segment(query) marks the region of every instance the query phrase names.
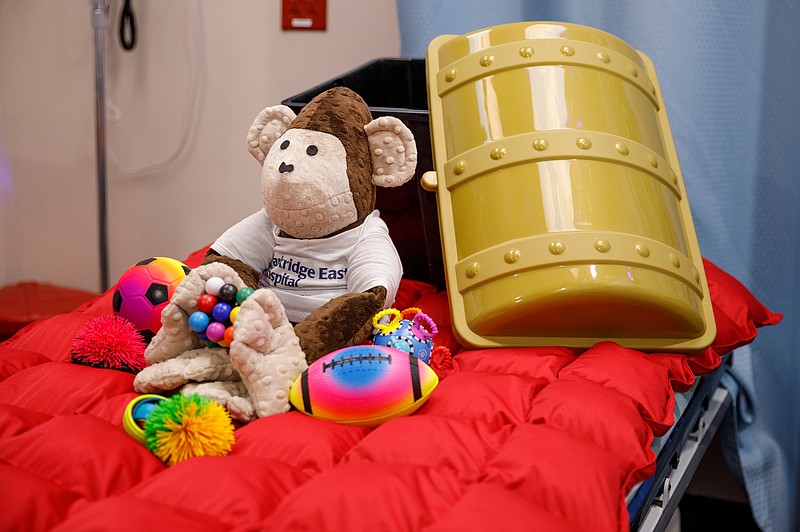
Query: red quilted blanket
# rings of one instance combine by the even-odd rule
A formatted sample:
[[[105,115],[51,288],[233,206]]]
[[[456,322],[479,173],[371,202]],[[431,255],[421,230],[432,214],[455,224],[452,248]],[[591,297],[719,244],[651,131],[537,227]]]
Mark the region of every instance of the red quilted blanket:
[[[722,354],[755,338],[757,326],[777,323],[781,316],[766,309],[738,282],[707,261],[706,265],[719,332],[716,343],[700,355],[646,354],[606,342],[584,351],[556,347],[459,351],[428,402],[412,416],[394,419],[372,430],[322,421],[294,412],[263,418],[236,429],[234,446],[229,456],[192,458],[169,468],[123,431],[121,420],[126,404],[135,397],[131,374],[70,364],[70,346],[77,331],[91,318],[111,312],[110,292],[70,313],[34,323],[0,346],[0,527],[4,530],[404,530],[625,530],[629,526],[625,498],[630,488],[653,473],[655,458],[650,448],[653,434],[662,434],[673,422],[674,390],[687,390],[697,375],[717,368]],[[415,303],[438,321],[441,342],[457,348],[447,330],[446,300],[429,287],[405,282],[398,308]]]

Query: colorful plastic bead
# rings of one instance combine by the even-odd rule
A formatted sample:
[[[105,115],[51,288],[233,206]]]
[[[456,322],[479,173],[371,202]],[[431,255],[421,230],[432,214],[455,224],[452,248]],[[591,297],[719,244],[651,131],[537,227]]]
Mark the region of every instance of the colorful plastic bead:
[[[244,287],[239,289],[237,293],[236,298],[237,303],[241,305],[255,290],[249,287]]]
[[[232,309],[229,316],[229,320],[231,323],[235,323],[237,317],[240,310],[240,306],[237,306],[233,308]]]
[[[212,310],[212,315],[213,319],[219,322],[226,322],[229,318],[232,309],[230,304],[223,302],[218,302]]]
[[[198,299],[197,304],[198,310],[207,314],[211,316],[214,306],[217,304],[218,300],[216,297],[210,294],[202,294]]]
[[[234,302],[236,299],[238,290],[235,285],[229,283],[224,285],[219,289],[218,294],[219,300],[230,303]]]
[[[206,330],[206,334],[209,341],[216,343],[223,339],[226,327],[224,323],[218,322],[211,322]]]
[[[233,342],[234,336],[234,330],[233,326],[229,326],[225,331],[223,340],[229,344]]]
[[[217,296],[221,287],[226,283],[222,278],[218,277],[211,277],[206,281],[205,288],[206,293]]]
[[[189,318],[189,325],[192,331],[199,333],[204,333],[209,324],[210,320],[207,314],[201,311],[197,311],[192,314]]]

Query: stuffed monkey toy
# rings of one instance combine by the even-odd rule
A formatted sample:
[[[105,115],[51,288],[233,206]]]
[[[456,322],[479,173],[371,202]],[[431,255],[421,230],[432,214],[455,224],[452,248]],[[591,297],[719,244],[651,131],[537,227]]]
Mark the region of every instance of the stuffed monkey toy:
[[[288,410],[288,389],[295,378],[312,362],[331,351],[364,342],[371,335],[373,314],[393,303],[403,269],[386,227],[375,208],[375,186],[392,187],[404,184],[414,176],[417,153],[413,135],[399,119],[385,116],[374,120],[363,98],[347,88],[337,87],[318,95],[297,115],[284,105],[268,107],[258,115],[247,136],[248,149],[262,166],[261,186],[264,208],[225,231],[212,245],[202,265],[189,273],[162,314],[162,328],[144,353],[151,366],[139,373],[133,385],[142,393],[179,388],[210,397],[228,408],[232,416],[243,421]],[[258,289],[243,303],[234,326],[235,333],[230,348],[204,348],[188,326],[188,316],[195,311],[197,298],[203,293],[205,280],[216,275],[229,283]]]

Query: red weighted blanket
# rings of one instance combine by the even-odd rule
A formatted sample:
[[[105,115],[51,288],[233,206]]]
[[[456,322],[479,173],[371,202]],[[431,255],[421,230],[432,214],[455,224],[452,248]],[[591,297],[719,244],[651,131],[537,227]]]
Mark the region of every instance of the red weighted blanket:
[[[696,376],[718,368],[723,354],[754,339],[757,327],[777,323],[781,316],[766,309],[740,283],[707,261],[706,267],[719,332],[716,343],[698,355],[641,353],[605,341],[585,351],[558,347],[459,350],[448,327],[447,299],[426,284],[403,282],[397,308],[418,305],[439,324],[438,342],[458,351],[450,367],[439,371],[441,383],[418,413],[389,421],[373,430],[318,420],[294,411],[257,420],[236,429],[234,446],[229,456],[192,458],[169,468],[122,430],[122,412],[135,396],[132,374],[71,364],[70,347],[77,331],[92,317],[111,313],[110,291],[70,313],[33,323],[0,346],[0,529],[7,530],[403,530],[626,530],[629,522],[624,497],[634,485],[654,473],[655,456],[650,447],[653,435],[663,434],[673,423],[674,392],[688,389]],[[194,253],[186,262],[193,267],[202,256]]]

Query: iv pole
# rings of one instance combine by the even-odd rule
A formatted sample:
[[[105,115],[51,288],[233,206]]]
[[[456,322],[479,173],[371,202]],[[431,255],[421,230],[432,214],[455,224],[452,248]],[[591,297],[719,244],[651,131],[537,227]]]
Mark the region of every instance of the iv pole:
[[[105,35],[106,19],[108,4],[107,0],[92,0],[92,17],[95,59],[95,99],[97,178],[100,278],[101,291],[106,291],[109,287],[109,274],[107,218],[107,173],[106,150],[105,84]]]

